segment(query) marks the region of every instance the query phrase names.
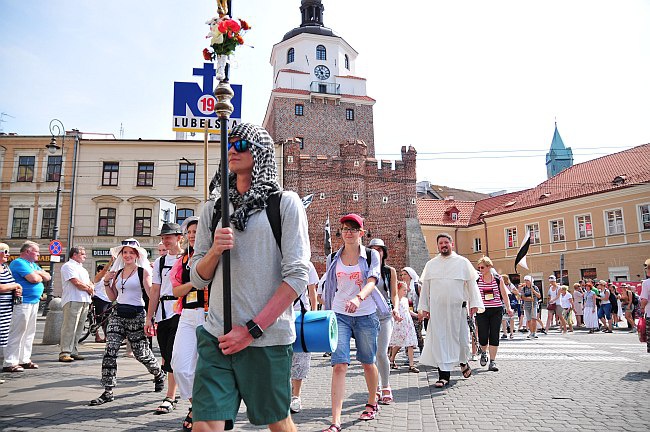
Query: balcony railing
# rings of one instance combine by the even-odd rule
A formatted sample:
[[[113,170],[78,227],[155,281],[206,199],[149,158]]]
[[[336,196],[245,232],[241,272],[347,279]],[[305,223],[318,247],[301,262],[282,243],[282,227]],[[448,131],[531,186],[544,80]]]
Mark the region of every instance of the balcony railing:
[[[334,83],[329,83],[317,81],[313,81],[310,86],[310,91],[313,93],[332,94],[336,95],[340,95],[340,84]]]

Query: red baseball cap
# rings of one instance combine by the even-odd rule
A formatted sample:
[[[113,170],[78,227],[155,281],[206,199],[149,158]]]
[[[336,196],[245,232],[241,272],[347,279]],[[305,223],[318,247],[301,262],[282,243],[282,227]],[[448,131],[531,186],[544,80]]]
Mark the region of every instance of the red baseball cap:
[[[359,225],[362,229],[363,227],[363,223],[364,219],[360,216],[357,214],[351,213],[344,216],[340,219],[340,223],[343,223],[347,221],[352,221]]]

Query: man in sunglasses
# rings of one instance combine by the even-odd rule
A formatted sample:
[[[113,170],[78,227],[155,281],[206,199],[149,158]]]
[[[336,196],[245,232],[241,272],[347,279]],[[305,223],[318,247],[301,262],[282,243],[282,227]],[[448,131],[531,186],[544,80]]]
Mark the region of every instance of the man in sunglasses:
[[[300,198],[293,192],[282,192],[280,207],[282,225],[281,242],[276,241],[265,209],[270,195],[283,191],[279,185],[272,138],[264,128],[250,124],[239,124],[232,129],[228,145],[229,195],[224,198],[217,189],[204,208],[199,221],[191,267],[192,286],[202,287],[212,283],[208,314],[205,325],[197,329],[198,358],[193,389],[193,429],[198,432],[232,429],[242,398],[246,404],[248,418],[254,425],[267,425],[271,431],[296,431],[289,412],[291,398],[290,373],[295,332],[292,303],[307,287],[310,250],[306,215]],[[224,335],[221,255],[230,250],[232,331]],[[212,235],[212,219],[215,202],[219,198],[228,200],[230,211],[230,227],[222,228],[220,222]],[[220,169],[211,183],[211,188],[220,184]]]

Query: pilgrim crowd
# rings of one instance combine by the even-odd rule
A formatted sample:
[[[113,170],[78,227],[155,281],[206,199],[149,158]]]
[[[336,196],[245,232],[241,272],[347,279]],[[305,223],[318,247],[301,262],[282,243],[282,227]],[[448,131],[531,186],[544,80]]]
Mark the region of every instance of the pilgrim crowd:
[[[580,329],[610,333],[617,327],[636,331],[636,320],[650,314],[650,279],[644,280],[640,294],[628,286],[617,287],[606,281],[583,280],[570,286],[560,285],[552,274],[545,293],[528,274],[519,285],[497,272],[488,256],[473,263],[454,252],[454,238],[444,232],[436,237],[438,255],[429,260],[420,274],[410,267],[396,269],[390,266],[390,245],[377,237],[364,246],[364,217],[351,212],[339,219],[343,246],[327,257],[326,271],[320,278],[312,264],[305,209],[298,195],[279,187],[272,139],[262,127],[242,123],[232,129],[228,145],[228,196],[219,194],[220,169],[211,183],[212,196],[199,216],[187,218],[181,225],[166,222],[161,229],[160,257],[152,263],[138,241],[130,237],[111,249],[111,262],[98,268],[92,278],[84,267],[86,252],[82,246],[69,247],[68,260],[61,268],[63,317],[58,360],[64,364],[85,360],[78,347],[90,309],[99,323],[94,342],[105,343],[101,369],[97,371],[103,392],[88,404],[99,407],[116,399],[118,353],[123,347],[152,374],[153,392],[166,392],[154,414],[172,414],[181,398],[192,405],[179,425],[186,431],[220,431],[232,429],[242,400],[246,403],[249,422],[277,431],[296,431],[291,415],[302,410],[301,388],[309,373],[312,356],[296,333],[295,317],[324,310],[335,321],[337,334],[333,348],[324,354],[331,363],[331,424],[323,432],[340,432],[347,377],[353,354],[361,365],[367,388],[367,399],[358,416],[366,422],[379,417],[379,405],[392,404],[391,372],[402,367],[416,375],[422,366],[437,369],[438,379],[433,386],[442,390],[449,385],[452,371],[459,367],[464,380],[472,377],[473,361],[496,373],[499,342],[517,337],[536,339],[555,328],[564,335]],[[22,373],[40,367],[31,360],[39,302],[51,275],[38,267],[39,245],[28,240],[20,249],[20,256],[8,264],[9,246],[0,242],[0,346],[4,348],[3,373]],[[228,200],[228,226],[222,226],[222,198]],[[231,275],[230,297],[224,296],[223,273]],[[403,350],[408,363],[397,365],[397,354]],[[230,303],[230,317],[224,314],[224,302]],[[546,308],[546,322],[542,322],[541,308]]]

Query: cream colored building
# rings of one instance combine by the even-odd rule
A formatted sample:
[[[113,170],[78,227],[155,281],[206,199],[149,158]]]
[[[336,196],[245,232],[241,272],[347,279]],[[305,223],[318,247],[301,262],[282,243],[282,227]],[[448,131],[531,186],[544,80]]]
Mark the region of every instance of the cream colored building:
[[[564,257],[565,276],[571,284],[583,278],[639,281],[643,276],[643,263],[650,255],[650,144],[572,166],[534,188],[474,202],[447,200],[418,200],[418,213],[431,257],[437,253],[436,235],[448,231],[455,239],[456,252],[475,262],[483,255],[489,256],[500,273],[510,274],[516,280],[529,273],[546,287],[549,274],[559,276],[561,256]],[[515,272],[514,261],[527,230],[531,232],[531,244],[527,258],[530,272],[519,266]]]

